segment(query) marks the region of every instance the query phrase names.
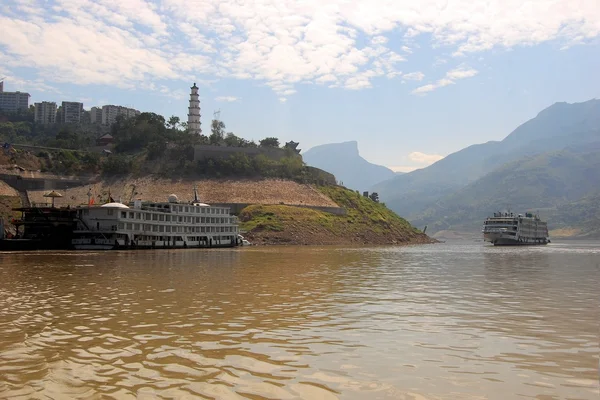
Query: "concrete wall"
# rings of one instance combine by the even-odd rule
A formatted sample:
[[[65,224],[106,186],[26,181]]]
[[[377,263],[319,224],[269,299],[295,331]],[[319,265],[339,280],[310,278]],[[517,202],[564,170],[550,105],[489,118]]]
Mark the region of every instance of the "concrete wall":
[[[88,180],[73,179],[43,178],[24,178],[20,175],[0,174],[0,179],[18,191],[24,192],[28,190],[64,190],[68,188],[71,188],[88,184]]]
[[[345,216],[347,213],[346,209],[339,207],[333,207],[313,206],[297,204],[279,204],[290,206],[307,208],[319,211],[325,212],[336,215]],[[253,204],[249,203],[210,203],[211,206],[224,207],[230,207],[230,212],[234,215],[239,215],[242,209]]]
[[[249,157],[254,157],[261,154],[271,159],[278,160],[286,156],[286,150],[275,148],[252,148],[230,147],[221,146],[199,145],[194,147],[194,160],[198,160],[206,158],[211,158],[215,159],[220,158],[227,158],[238,153],[242,153]]]

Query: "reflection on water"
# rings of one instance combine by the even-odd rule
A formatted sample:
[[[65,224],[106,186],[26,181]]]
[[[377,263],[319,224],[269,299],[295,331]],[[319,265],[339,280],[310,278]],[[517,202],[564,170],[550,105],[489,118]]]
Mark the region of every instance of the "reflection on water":
[[[531,248],[498,248],[469,243],[393,248],[338,248],[292,247],[130,252],[0,254],[0,398],[105,398],[301,398],[446,399],[567,398],[594,399],[598,397],[598,301],[600,245],[573,243]]]

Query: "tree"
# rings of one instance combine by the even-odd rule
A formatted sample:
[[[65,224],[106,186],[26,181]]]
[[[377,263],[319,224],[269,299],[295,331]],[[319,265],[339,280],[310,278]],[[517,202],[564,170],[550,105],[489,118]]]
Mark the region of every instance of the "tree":
[[[226,146],[233,147],[248,147],[248,141],[244,139],[237,136],[231,132],[228,132],[224,140]]]
[[[209,138],[209,140],[210,144],[215,145],[220,145],[222,141],[223,143],[225,132],[225,125],[222,121],[216,120],[212,120],[211,125],[211,134]]]
[[[279,139],[275,137],[268,137],[259,141],[260,145],[260,147],[265,147],[278,148],[279,146]]]
[[[180,124],[180,118],[174,115],[170,117],[167,123],[170,129],[172,130],[176,130],[178,125]]]

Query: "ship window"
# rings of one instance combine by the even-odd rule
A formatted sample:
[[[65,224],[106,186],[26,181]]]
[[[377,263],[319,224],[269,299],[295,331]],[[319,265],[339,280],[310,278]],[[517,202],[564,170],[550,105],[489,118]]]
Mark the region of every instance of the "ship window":
[[[159,232],[164,232],[164,226],[160,225],[162,226],[159,226]]]
[[[161,214],[161,215],[158,216],[159,220],[160,221],[164,221],[164,218],[165,216]]]
[[[107,210],[107,215],[110,216],[112,216],[114,214],[114,210],[110,209]]]
[[[166,215],[165,218],[166,218],[166,222],[170,222],[171,220],[171,216],[170,215]]]
[[[152,220],[154,221],[158,221],[158,215],[156,214],[152,214]]]
[[[126,224],[123,223],[119,223],[118,225],[119,229],[122,229],[120,230],[124,229],[124,225]]]
[[[129,217],[130,219],[134,219],[134,213],[133,212],[129,212]]]
[[[135,225],[134,223],[134,230],[139,230],[140,228],[140,224],[136,223]]]
[[[141,219],[141,213],[136,213],[136,219]]]
[[[152,227],[152,231],[154,232],[158,232],[158,227],[159,226],[155,225]]]
[[[127,223],[126,225],[126,229],[130,230],[134,229],[132,227],[132,223]]]
[[[166,227],[166,232],[170,233],[171,231],[171,226],[166,226],[165,229]]]

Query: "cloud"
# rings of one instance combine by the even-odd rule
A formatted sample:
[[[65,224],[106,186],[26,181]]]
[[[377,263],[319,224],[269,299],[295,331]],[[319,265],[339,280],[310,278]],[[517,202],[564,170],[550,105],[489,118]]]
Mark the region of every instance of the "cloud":
[[[233,96],[219,96],[214,99],[218,102],[235,102],[240,100],[240,98]]]
[[[428,154],[420,152],[410,152],[412,153],[408,154],[408,158],[412,161],[416,163],[422,164],[429,165],[438,161],[444,158],[444,156],[436,154]]]
[[[432,84],[428,84],[419,87],[415,89],[410,93],[415,94],[423,94],[434,90],[438,87],[436,85]]]
[[[410,93],[414,94],[421,95],[430,92],[438,88],[454,84],[456,80],[472,77],[478,74],[477,70],[470,68],[462,64],[461,66],[449,71],[445,75],[445,77],[440,79],[434,83],[424,85],[419,87],[415,89]]]
[[[479,71],[469,68],[460,67],[458,68],[457,68],[447,72],[446,77],[449,79],[453,80],[466,78],[475,76],[478,72]]]
[[[62,95],[64,93],[56,87],[46,84],[42,79],[38,79],[34,80],[23,79],[0,70],[0,78],[4,78],[4,91],[20,91],[27,92],[33,88],[37,91],[44,92],[50,92]]]
[[[431,35],[432,47],[445,47],[448,53],[460,56],[502,47],[530,46],[550,41],[559,41],[563,47],[587,43],[600,35],[600,10],[594,1],[579,2],[575,8],[569,0],[546,1],[490,0],[484,4],[467,0],[457,0],[452,2],[395,0],[327,1],[263,0],[259,2],[235,0],[204,0],[201,6],[190,0],[77,0],[6,0],[0,18],[0,65],[14,74],[23,67],[32,68],[46,83],[59,82],[105,85],[134,89],[149,81],[158,82],[232,78],[258,81],[272,88],[278,97],[288,97],[300,82],[313,83],[356,90],[372,87],[373,79],[390,79],[400,75],[398,64],[407,60],[392,49],[389,40],[397,30],[404,32],[405,41],[423,34]],[[453,81],[473,76],[466,68],[444,78]],[[410,47],[404,46],[400,51],[410,58]]]
[[[412,49],[410,47],[406,46],[402,46],[401,50],[409,54],[413,53],[412,52]]]
[[[406,80],[410,80],[421,81],[424,77],[425,76],[422,72],[416,71],[418,72],[407,73],[409,74],[404,74],[403,77]]]

